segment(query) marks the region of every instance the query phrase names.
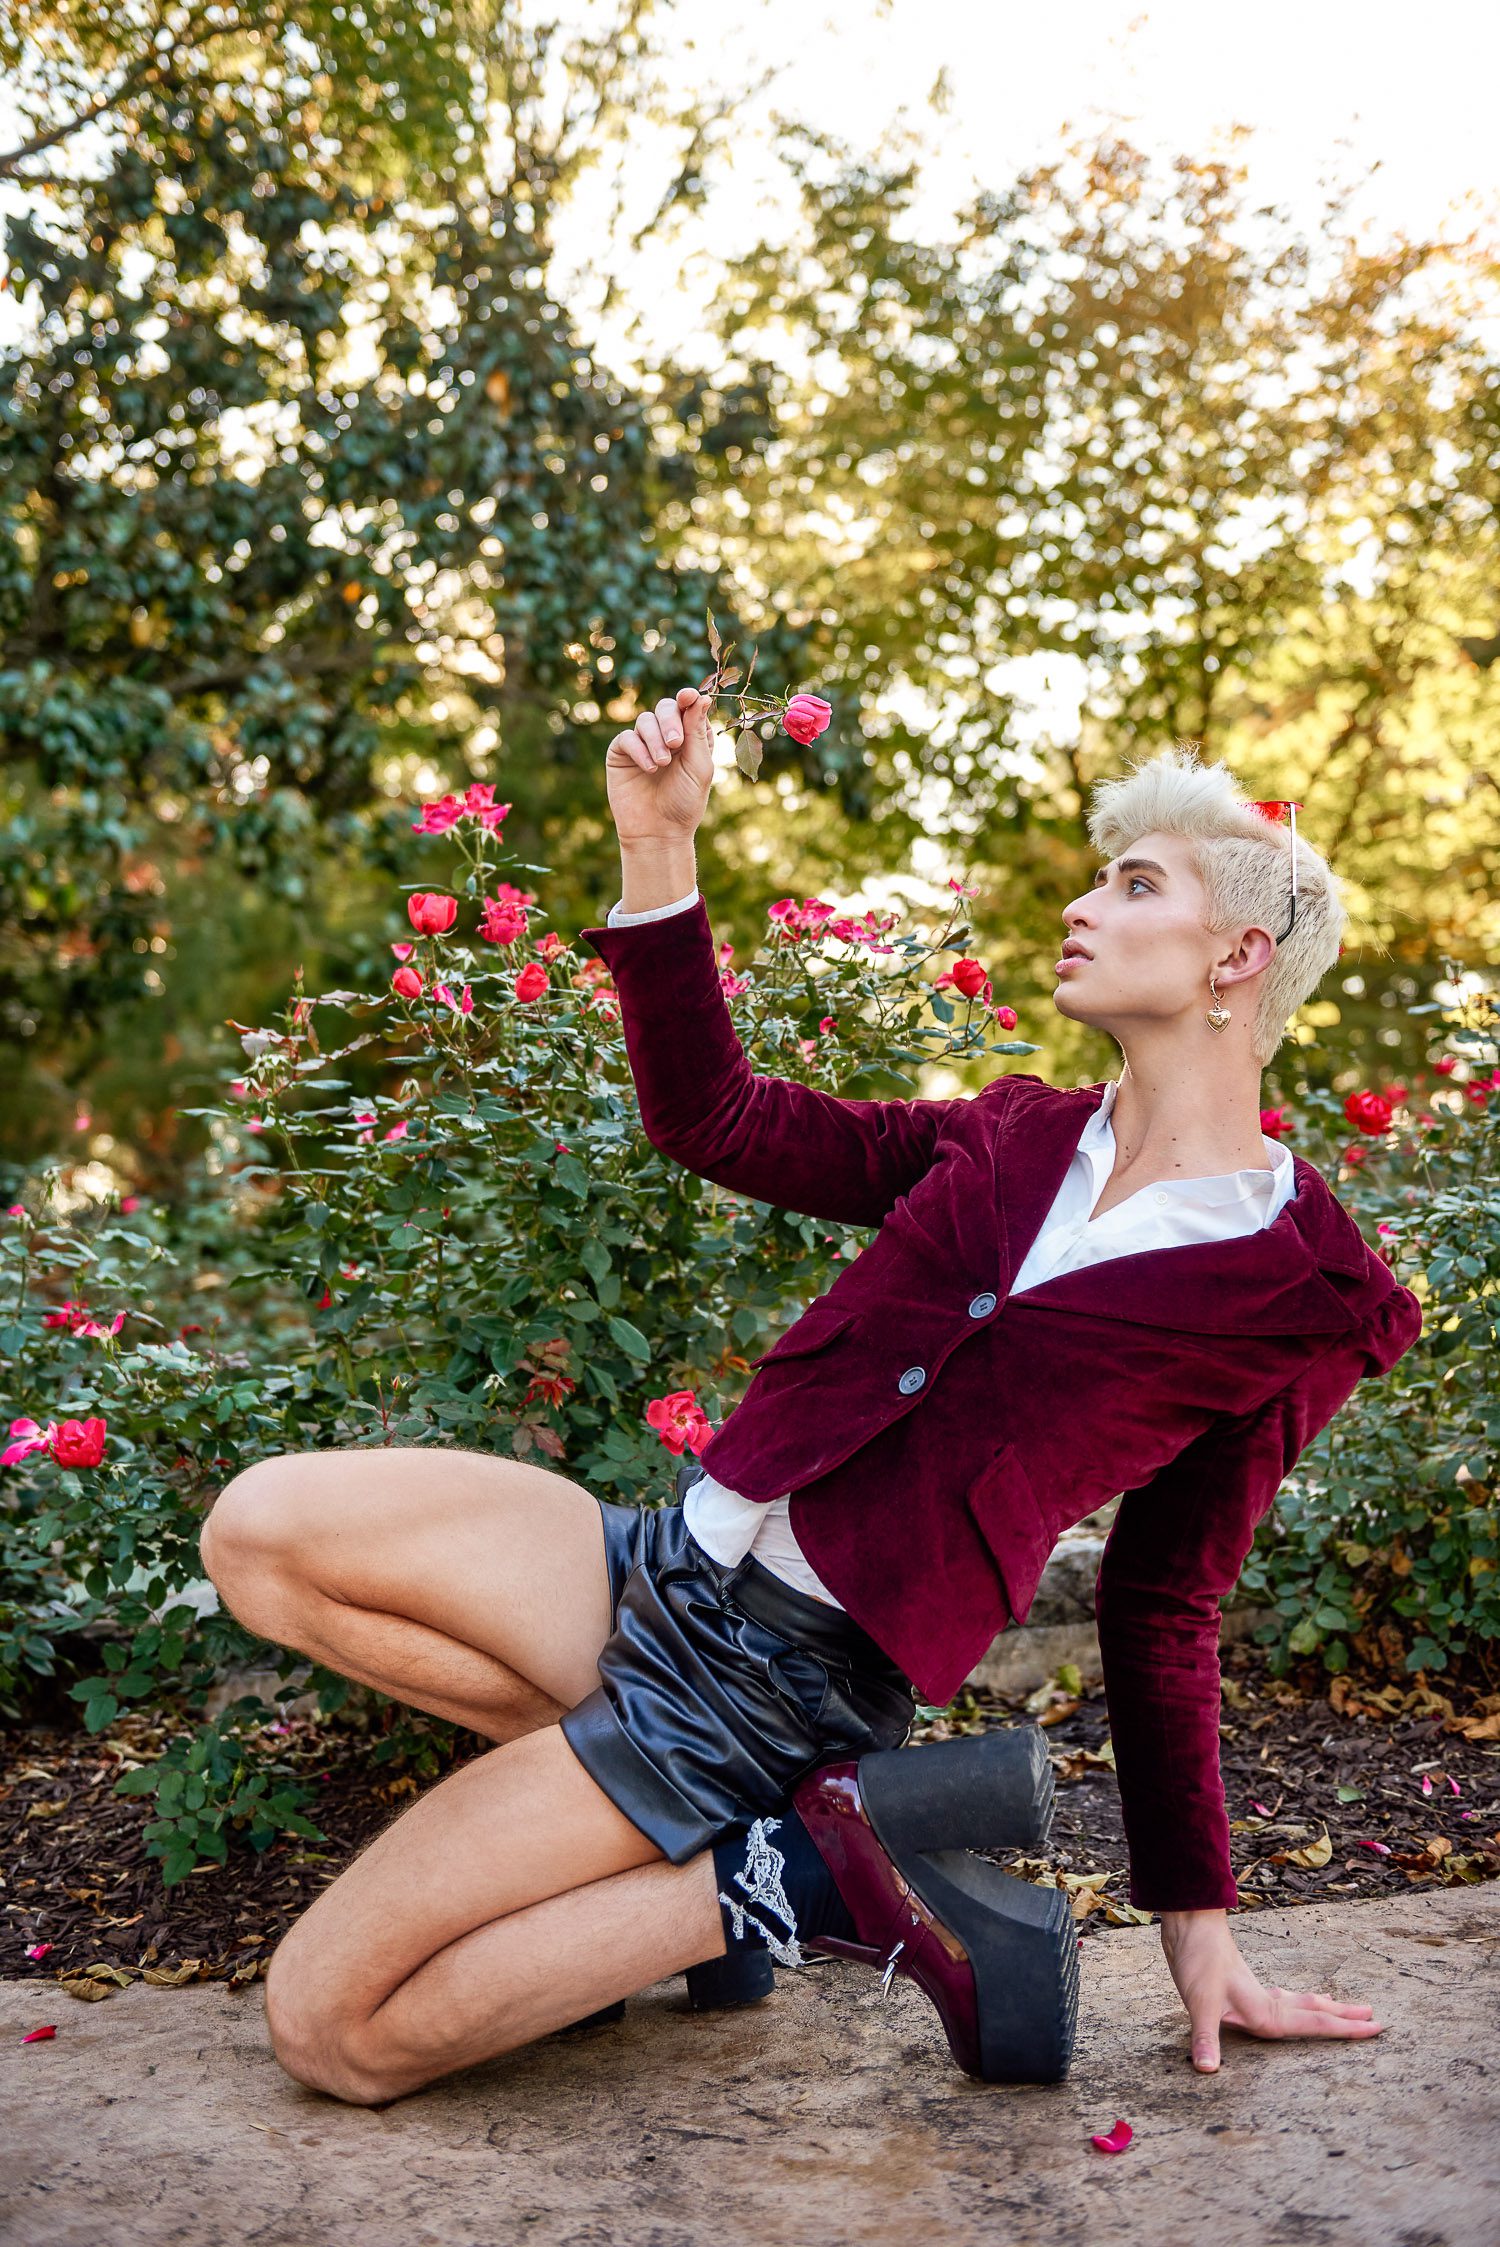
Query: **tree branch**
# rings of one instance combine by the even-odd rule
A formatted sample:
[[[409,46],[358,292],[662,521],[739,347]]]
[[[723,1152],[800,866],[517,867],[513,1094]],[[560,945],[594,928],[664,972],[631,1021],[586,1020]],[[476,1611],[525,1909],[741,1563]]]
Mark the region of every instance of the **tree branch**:
[[[143,58],[126,73],[117,87],[104,95],[89,108],[43,133],[17,148],[0,154],[0,178],[14,176],[18,165],[64,140],[111,109],[140,85],[150,83],[159,73],[159,65],[154,55]],[[18,184],[33,184],[22,174]]]

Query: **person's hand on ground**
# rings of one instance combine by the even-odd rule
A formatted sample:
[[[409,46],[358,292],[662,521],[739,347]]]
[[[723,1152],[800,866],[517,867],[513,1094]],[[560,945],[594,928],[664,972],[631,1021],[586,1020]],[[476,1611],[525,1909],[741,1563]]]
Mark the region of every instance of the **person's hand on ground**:
[[[1193,2065],[1201,2072],[1214,2072],[1220,2065],[1220,2028],[1225,2024],[1261,2038],[1325,2037],[1362,2038],[1381,2033],[1385,2024],[1374,2019],[1370,2005],[1335,2002],[1328,1993],[1303,1993],[1261,1983],[1247,1965],[1228,1927],[1227,1914],[1222,1911],[1162,1913],[1161,1938],[1169,1969],[1190,2016]]]
[[[712,729],[708,699],[696,689],[686,686],[638,716],[632,728],[615,735],[606,751],[607,796],[621,844],[691,839],[703,818],[713,777]]]

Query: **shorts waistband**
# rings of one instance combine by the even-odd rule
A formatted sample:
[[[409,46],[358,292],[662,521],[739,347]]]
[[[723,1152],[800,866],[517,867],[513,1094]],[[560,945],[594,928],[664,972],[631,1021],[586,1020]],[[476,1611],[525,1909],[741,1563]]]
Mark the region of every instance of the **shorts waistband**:
[[[749,1616],[792,1642],[847,1667],[891,1676],[907,1685],[911,1682],[871,1636],[844,1610],[790,1585],[750,1555],[732,1568],[716,1560],[686,1531],[687,1538],[706,1569],[715,1577],[724,1596]]]

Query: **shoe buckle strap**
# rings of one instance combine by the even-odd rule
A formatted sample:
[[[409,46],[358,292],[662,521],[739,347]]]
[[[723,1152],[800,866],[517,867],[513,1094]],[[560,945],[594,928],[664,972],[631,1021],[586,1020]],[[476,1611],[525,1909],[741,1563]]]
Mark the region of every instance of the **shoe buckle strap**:
[[[886,1960],[879,1994],[882,1999],[888,1998],[894,1977],[897,1971],[898,1961],[906,1946],[903,1940],[898,1942]]]

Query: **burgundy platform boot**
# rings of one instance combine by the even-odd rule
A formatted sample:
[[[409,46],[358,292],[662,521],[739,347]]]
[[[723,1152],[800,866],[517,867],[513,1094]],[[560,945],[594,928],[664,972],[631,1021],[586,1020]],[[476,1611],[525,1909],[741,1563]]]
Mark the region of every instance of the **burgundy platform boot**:
[[[1067,1892],[1018,1879],[973,1852],[973,1846],[1027,1846],[1031,1837],[1000,1838],[981,1831],[983,1806],[970,1791],[943,1783],[935,1801],[927,1761],[954,1742],[916,1750],[898,1749],[816,1767],[795,1788],[792,1802],[834,1880],[856,1928],[856,1940],[815,1936],[804,1946],[813,1952],[851,1957],[883,1969],[883,1995],[898,1971],[916,1981],[938,2010],[953,2057],[965,2071],[988,2082],[1045,2083],[1066,2078],[1076,2033],[1079,1974],[1077,1930]],[[1024,1732],[980,1739],[1024,1739]]]

